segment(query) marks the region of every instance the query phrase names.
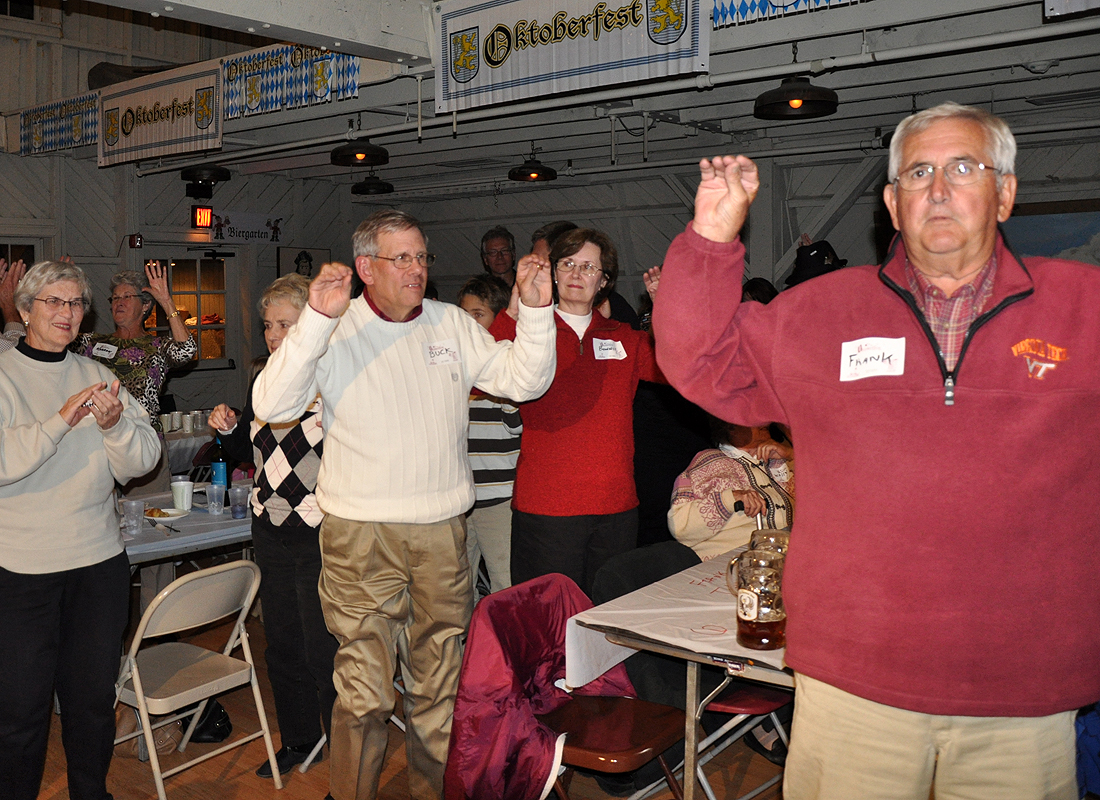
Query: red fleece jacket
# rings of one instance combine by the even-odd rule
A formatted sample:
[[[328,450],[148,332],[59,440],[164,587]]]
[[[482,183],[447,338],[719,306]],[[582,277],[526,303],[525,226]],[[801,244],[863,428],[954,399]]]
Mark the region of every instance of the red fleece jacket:
[[[777,421],[790,424],[798,462],[797,511],[783,584],[788,611],[787,662],[793,669],[873,701],[925,713],[984,716],[1039,716],[1076,708],[1100,699],[1100,329],[1100,270],[1090,265],[1055,259],[1018,259],[998,237],[994,294],[972,327],[955,374],[946,376],[903,279],[904,248],[899,241],[884,267],[848,267],[785,291],[769,305],[738,304],[737,294],[712,289],[740,285],[744,247],[707,241],[689,228],[670,245],[653,316],[660,365],[676,389],[714,414],[746,425]],[[890,355],[895,374],[866,375],[881,365],[865,356]],[[868,346],[871,337],[904,341],[904,348]],[[857,359],[862,379],[840,380]],[[954,405],[946,404],[948,378],[954,381]]]
[[[595,312],[582,340],[557,314],[557,370],[551,387],[542,397],[520,406],[524,427],[513,495],[513,508],[527,513],[556,516],[621,513],[639,505],[633,477],[633,400],[639,380],[661,381],[649,335]],[[515,338],[515,322],[502,311],[489,330],[498,340]],[[597,358],[594,342],[620,343],[626,358]],[[614,343],[598,347],[601,356],[616,355]]]

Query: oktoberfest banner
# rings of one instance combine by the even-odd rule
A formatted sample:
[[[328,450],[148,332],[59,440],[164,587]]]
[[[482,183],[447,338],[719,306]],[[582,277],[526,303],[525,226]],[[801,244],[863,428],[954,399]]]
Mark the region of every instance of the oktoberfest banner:
[[[440,55],[436,65],[436,112],[441,113],[571,91],[709,70],[709,20],[700,14],[700,0],[552,0],[454,0],[443,5],[439,13]]]
[[[350,98],[358,96],[359,58],[295,45],[276,45],[222,61],[225,120]]]
[[[92,92],[73,98],[43,104],[21,112],[20,117],[20,153],[25,156],[56,151],[96,143],[98,128],[98,92]]]
[[[105,166],[146,158],[222,148],[222,70],[219,62],[204,62],[101,89],[101,127],[99,139],[98,166]]]

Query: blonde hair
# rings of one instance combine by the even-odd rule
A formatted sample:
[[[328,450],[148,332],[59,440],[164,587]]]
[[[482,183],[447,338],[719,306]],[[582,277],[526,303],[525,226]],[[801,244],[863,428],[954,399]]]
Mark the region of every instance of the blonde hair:
[[[278,278],[265,289],[259,301],[258,306],[261,315],[270,305],[282,301],[288,302],[300,311],[304,308],[308,301],[310,280],[304,276],[296,273],[292,273]]]

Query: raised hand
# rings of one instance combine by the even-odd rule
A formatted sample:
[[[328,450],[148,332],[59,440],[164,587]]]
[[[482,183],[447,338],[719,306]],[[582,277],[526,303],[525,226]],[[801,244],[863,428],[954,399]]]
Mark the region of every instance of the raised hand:
[[[339,262],[325,263],[309,286],[309,304],[314,310],[331,318],[340,317],[350,303],[351,295],[352,269]]]
[[[658,286],[660,280],[661,270],[660,266],[655,266],[643,273],[643,283],[645,288],[651,299],[655,299],[656,297]]]
[[[703,237],[718,242],[729,242],[734,240],[739,233],[747,216],[749,207],[757,194],[760,184],[759,173],[755,163],[744,155],[732,156],[720,156],[711,160],[704,159],[700,161],[701,180],[695,199],[694,230]]]
[[[26,271],[26,266],[21,259],[8,266],[4,259],[0,259],[0,311],[3,315],[5,322],[14,322],[20,319],[14,300],[14,293],[19,282],[23,277]]]
[[[161,266],[159,261],[154,260],[145,265],[145,273],[149,282],[149,292],[161,307],[170,312],[175,310],[168,287],[167,270]]]
[[[208,423],[209,427],[219,431],[230,431],[235,428],[237,421],[237,415],[228,405],[223,403],[214,407],[209,416]]]
[[[519,295],[523,304],[529,307],[540,307],[549,305],[552,301],[552,280],[550,276],[550,265],[549,261],[536,254],[532,253],[521,258],[517,266],[516,284],[519,288]]]

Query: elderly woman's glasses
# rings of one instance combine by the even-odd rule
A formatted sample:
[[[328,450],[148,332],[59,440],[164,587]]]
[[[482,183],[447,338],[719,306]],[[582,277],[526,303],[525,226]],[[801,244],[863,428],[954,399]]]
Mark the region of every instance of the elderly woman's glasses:
[[[126,294],[124,295],[113,295],[108,298],[111,305],[122,302],[127,301],[131,299],[141,297],[137,294]]]
[[[569,259],[564,259],[557,262],[557,270],[567,272],[578,272],[586,277],[592,277],[602,273],[602,266],[589,262],[579,263]]]
[[[82,312],[85,310],[85,302],[83,298],[79,298],[71,300],[65,300],[54,296],[50,296],[45,298],[32,298],[36,301],[43,302],[50,311],[59,311],[63,306],[67,306],[74,312],[78,310]]]
[[[398,269],[405,270],[410,268],[414,262],[419,263],[423,267],[430,267],[435,262],[436,258],[435,254],[425,253],[421,253],[414,255],[406,253],[402,253],[395,257],[386,257],[378,255],[370,257],[379,259],[392,261]]]
[[[935,171],[942,171],[945,180],[951,185],[968,185],[976,183],[987,169],[994,174],[1000,174],[999,170],[969,159],[955,159],[942,166],[936,166],[929,164],[919,164],[908,168],[897,175],[896,181],[901,188],[908,191],[922,190],[932,185]]]

